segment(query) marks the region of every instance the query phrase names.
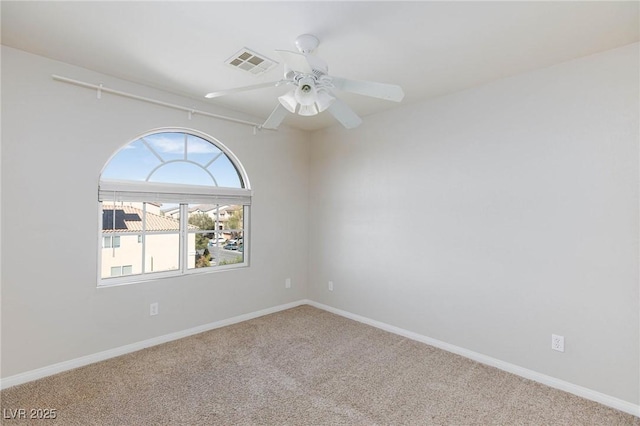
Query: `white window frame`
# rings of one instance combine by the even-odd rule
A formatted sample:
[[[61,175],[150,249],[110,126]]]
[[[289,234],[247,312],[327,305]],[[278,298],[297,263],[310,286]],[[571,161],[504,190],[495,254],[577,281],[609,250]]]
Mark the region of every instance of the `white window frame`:
[[[183,128],[160,128],[145,133],[133,139],[129,144],[147,136],[159,133],[183,133],[201,138],[211,143],[225,154],[239,174],[242,188],[230,188],[213,186],[191,185],[105,179],[100,180],[98,203],[99,241],[97,278],[99,287],[104,287],[150,281],[157,279],[233,270],[250,266],[250,208],[253,195],[247,174],[238,159],[226,146],[216,139],[199,131]],[[179,219],[180,223],[179,236],[179,269],[159,272],[147,272],[117,277],[101,277],[102,247],[104,234],[102,225],[103,214],[102,205],[103,201],[112,204],[119,202],[141,202],[174,203],[179,204]],[[239,205],[243,207],[243,261],[238,263],[201,268],[189,268],[187,244],[189,232],[188,227],[188,204]],[[121,235],[130,235],[130,233],[110,232],[111,237]],[[145,230],[139,233],[144,243]]]

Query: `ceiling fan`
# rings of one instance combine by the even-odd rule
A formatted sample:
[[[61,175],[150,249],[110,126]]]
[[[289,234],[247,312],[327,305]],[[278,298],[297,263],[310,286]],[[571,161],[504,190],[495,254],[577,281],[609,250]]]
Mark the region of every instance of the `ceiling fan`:
[[[382,83],[347,79],[329,75],[326,62],[310,53],[317,48],[319,41],[314,35],[304,34],[296,38],[295,44],[299,51],[276,50],[284,63],[284,78],[280,80],[208,93],[204,97],[213,98],[235,93],[269,87],[284,85],[294,86],[291,90],[278,98],[278,104],[261,127],[268,129],[276,129],[288,113],[297,113],[303,116],[313,116],[326,110],[347,129],[355,128],[363,121],[349,106],[334,95],[332,89],[398,102],[404,98],[404,92],[400,86]]]

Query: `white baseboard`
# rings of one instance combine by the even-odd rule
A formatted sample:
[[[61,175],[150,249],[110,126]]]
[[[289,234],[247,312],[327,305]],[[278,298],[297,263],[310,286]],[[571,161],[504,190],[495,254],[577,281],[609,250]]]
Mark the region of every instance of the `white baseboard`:
[[[307,299],[297,301],[241,315],[135,343],[58,363],[5,378],[0,380],[0,389],[4,389],[66,371],[136,351],[210,330],[245,321],[306,304],[395,334],[439,348],[546,385],[602,404],[621,411],[640,417],[640,406],[584,387],[549,376],[475,352],[397,327],[342,310]]]
[[[602,404],[609,407],[640,417],[640,406],[593,390],[506,362],[444,342],[378,321],[306,299],[305,303],[315,307],[386,331],[454,353],[476,361],[543,384]]]
[[[277,306],[254,312],[241,315],[226,319],[157,337],[93,354],[54,364],[8,377],[0,380],[0,389],[4,389],[59,373],[143,349],[203,332],[252,319],[309,303],[306,299],[294,302]]]

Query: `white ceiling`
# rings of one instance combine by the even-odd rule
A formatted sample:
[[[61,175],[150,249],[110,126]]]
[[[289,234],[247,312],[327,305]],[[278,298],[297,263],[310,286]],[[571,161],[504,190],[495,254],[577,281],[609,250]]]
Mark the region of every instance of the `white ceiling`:
[[[283,64],[258,77],[223,64],[225,60],[241,48],[246,47],[279,61],[274,49],[296,50],[294,40],[299,34],[312,33],[321,40],[315,54],[329,63],[329,75],[398,84],[406,93],[403,105],[475,86],[494,80],[639,41],[639,2],[479,2],[306,2],[153,2],[21,2],[1,1],[2,44],[125,79],[199,99],[208,92],[282,79]],[[276,97],[290,89],[282,86],[226,96],[206,101],[265,119],[277,103]],[[337,95],[362,116],[397,107],[396,103],[336,91]],[[310,130],[337,124],[327,112],[314,117],[286,116],[284,125]]]

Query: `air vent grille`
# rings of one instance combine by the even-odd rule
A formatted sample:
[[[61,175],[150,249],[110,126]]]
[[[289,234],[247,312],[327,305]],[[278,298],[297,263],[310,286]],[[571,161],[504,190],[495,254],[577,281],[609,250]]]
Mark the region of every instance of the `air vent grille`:
[[[233,67],[250,73],[254,75],[260,75],[270,70],[279,63],[275,61],[257,53],[247,48],[243,48],[224,62]]]

